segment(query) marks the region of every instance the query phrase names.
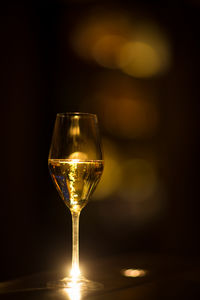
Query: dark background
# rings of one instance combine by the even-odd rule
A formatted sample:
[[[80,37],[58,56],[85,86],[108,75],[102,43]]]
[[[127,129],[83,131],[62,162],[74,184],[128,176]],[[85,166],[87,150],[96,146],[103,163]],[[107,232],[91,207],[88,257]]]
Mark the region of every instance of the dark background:
[[[99,114],[102,136],[114,144],[118,152],[117,164],[120,168],[125,160],[137,158],[144,160],[148,158],[155,163],[158,186],[158,191],[138,205],[138,200],[131,188],[131,180],[137,180],[137,167],[132,179],[130,167],[123,175],[123,179],[117,188],[103,199],[89,203],[81,215],[80,243],[81,261],[134,253],[154,253],[193,257],[199,257],[199,161],[199,60],[199,15],[200,7],[198,1],[116,1],[42,1],[27,2],[23,1],[8,2],[1,6],[1,70],[2,76],[1,99],[2,133],[1,146],[3,150],[1,161],[1,198],[0,221],[1,250],[0,254],[0,279],[4,280],[45,270],[55,270],[69,264],[71,257],[71,221],[70,214],[60,199],[51,181],[48,171],[47,160],[56,113],[68,111],[86,111]],[[79,57],[70,44],[70,38],[83,18],[87,19],[93,10],[104,13],[114,11],[129,12],[133,20],[152,20],[167,34],[171,47],[171,63],[169,69],[162,75],[149,78],[135,78],[114,69],[109,69]],[[110,132],[104,123],[104,116],[108,103],[100,110],[95,95],[101,90],[108,94],[106,99],[109,103],[109,93],[115,98],[114,90],[122,83],[125,87],[130,85],[145,94],[154,97],[160,121],[153,136],[128,138],[118,134],[119,127]],[[159,204],[150,216],[149,213],[155,202]],[[131,203],[135,203],[133,207],[134,213],[130,214]],[[128,179],[130,191],[126,192]],[[106,179],[112,182],[112,174]],[[141,176],[140,182],[145,190],[142,180]]]

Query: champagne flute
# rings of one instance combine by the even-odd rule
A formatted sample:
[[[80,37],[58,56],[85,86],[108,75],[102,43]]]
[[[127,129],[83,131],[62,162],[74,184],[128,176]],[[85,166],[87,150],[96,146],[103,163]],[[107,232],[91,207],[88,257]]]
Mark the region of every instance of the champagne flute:
[[[98,289],[100,286],[96,283],[85,278],[81,273],[79,267],[79,220],[80,212],[87,203],[90,197],[94,191],[99,181],[103,171],[103,162],[98,125],[97,116],[93,114],[76,112],[70,113],[57,113],[52,139],[49,155],[48,162],[50,174],[60,196],[71,212],[72,220],[72,266],[70,275],[68,277],[58,281],[49,283],[49,286],[54,287],[73,287],[75,282],[83,289]]]

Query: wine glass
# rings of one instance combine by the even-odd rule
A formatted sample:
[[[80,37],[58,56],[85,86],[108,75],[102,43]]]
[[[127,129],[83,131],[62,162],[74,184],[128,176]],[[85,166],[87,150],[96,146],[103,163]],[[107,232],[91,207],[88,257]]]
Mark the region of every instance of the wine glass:
[[[81,273],[79,267],[79,220],[80,212],[87,203],[90,197],[94,191],[99,181],[103,171],[103,162],[98,125],[97,116],[93,114],[76,112],[70,113],[57,113],[52,139],[48,160],[48,163],[50,174],[60,196],[71,212],[72,220],[72,266],[70,276],[55,282],[50,282],[47,286],[54,287],[72,288],[77,283],[82,290],[97,289],[101,286],[97,283],[86,279]]]

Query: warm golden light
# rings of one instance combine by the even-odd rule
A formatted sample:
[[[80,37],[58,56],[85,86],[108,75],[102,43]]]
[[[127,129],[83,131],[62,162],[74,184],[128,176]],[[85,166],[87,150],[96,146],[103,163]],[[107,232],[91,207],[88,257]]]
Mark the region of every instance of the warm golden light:
[[[145,137],[149,137],[153,136],[156,130],[158,123],[158,111],[156,105],[152,102],[138,98],[132,98],[119,96],[114,97],[102,99],[101,105],[102,105],[103,119],[104,125],[109,132],[122,137],[130,139],[135,138]],[[111,113],[116,117],[110,118]],[[103,111],[104,107],[104,113]]]
[[[75,136],[79,136],[80,134],[80,128],[79,121],[80,117],[79,116],[75,116],[73,120],[72,121],[71,126],[69,132],[70,135],[74,137]]]
[[[160,71],[161,67],[161,61],[159,55],[156,50],[155,48],[148,44],[143,42],[130,42],[126,44],[122,48],[119,55],[119,67],[126,73],[132,76],[140,78],[141,77],[150,77],[156,74]]]
[[[98,63],[107,67],[116,67],[116,55],[122,44],[126,38],[130,36],[131,32],[130,21],[127,15],[120,12],[109,12],[102,11],[97,13],[95,12],[87,16],[86,20],[81,20],[81,21],[73,32],[71,39],[71,43],[73,48],[78,55],[83,58],[90,60],[94,60]]]
[[[126,42],[126,40],[123,36],[107,34],[108,35],[103,36],[97,41],[92,50],[93,57],[94,59],[98,64],[108,68],[112,68],[114,69],[118,68],[118,53],[119,53]]]
[[[82,152],[73,152],[73,153],[69,155],[70,156],[66,158],[78,161],[81,160],[79,161],[83,160],[87,160],[88,157],[86,153]]]
[[[74,265],[70,272],[70,276],[71,276],[74,282],[76,282],[79,278],[81,274],[80,270],[78,266],[79,265]]]
[[[171,62],[171,51],[169,42],[158,24],[145,20],[141,21],[133,20],[132,16],[126,12],[119,11],[114,13],[109,13],[101,11],[87,16],[87,19],[80,22],[73,33],[71,43],[76,53],[81,57],[85,59],[94,61],[100,65],[109,68],[120,69],[125,73],[138,78],[142,78],[151,77],[163,73],[169,69]]]
[[[48,160],[48,165],[51,177],[56,186],[60,196],[63,201],[69,209],[71,213],[72,223],[72,267],[70,276],[55,282],[50,282],[49,285],[56,287],[73,287],[75,283],[80,285],[86,289],[88,288],[88,284],[96,288],[96,284],[82,276],[81,275],[79,267],[79,219],[81,210],[85,207],[90,197],[94,191],[99,181],[102,174],[104,165],[103,160],[98,125],[98,121],[96,115],[87,113],[67,113],[63,114],[57,114],[53,134]],[[88,159],[83,159],[87,156],[84,155],[87,154]]]
[[[72,283],[71,287],[67,288],[64,289],[65,293],[68,295],[70,300],[80,300],[81,298],[81,288],[79,283],[75,282],[73,283]]]
[[[127,277],[134,277],[134,278],[138,277],[142,277],[146,276],[147,273],[148,272],[142,269],[124,269],[126,270],[122,270],[122,274]]]
[[[133,30],[134,33],[132,38],[121,48],[119,55],[119,68],[125,73],[135,77],[140,78],[151,77],[165,72],[169,69],[171,62],[171,51],[169,42],[166,37],[164,33],[159,27],[159,25],[152,22],[146,21],[135,23],[135,27]]]

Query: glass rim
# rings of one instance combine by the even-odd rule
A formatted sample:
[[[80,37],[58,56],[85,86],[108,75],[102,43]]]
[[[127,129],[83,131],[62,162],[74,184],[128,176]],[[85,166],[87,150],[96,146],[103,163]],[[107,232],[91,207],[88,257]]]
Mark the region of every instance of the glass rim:
[[[78,116],[85,116],[97,118],[97,115],[92,113],[80,112],[65,112],[63,113],[57,113],[56,116],[59,117],[63,117]]]

